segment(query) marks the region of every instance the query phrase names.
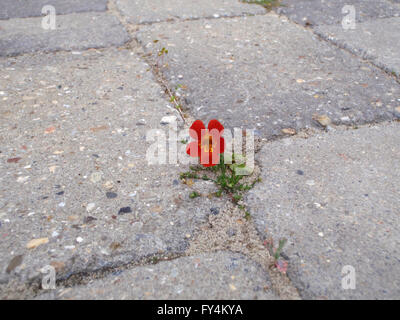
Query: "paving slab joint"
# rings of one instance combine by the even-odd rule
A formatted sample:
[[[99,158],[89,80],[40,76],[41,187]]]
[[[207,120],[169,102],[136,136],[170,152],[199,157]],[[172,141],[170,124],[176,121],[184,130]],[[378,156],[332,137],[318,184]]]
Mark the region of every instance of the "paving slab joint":
[[[374,62],[371,56],[365,52],[358,52],[350,48],[340,41],[336,41],[336,40],[328,36],[326,36],[322,33],[317,31],[312,25],[304,25],[298,22],[283,14],[275,12],[279,17],[283,17],[287,19],[297,25],[305,29],[309,30],[321,40],[349,53],[353,56],[357,58],[362,60],[370,65],[375,67],[381,70],[391,77],[400,84],[400,74],[396,74],[393,70],[391,70],[384,65],[383,64]],[[389,19],[393,17],[383,18],[384,19]]]
[[[395,74],[397,73],[386,66],[382,63],[376,62],[374,61],[374,57],[369,54],[365,51],[356,50],[350,47],[345,45],[345,43],[338,40],[336,40],[332,37],[325,35],[321,32],[319,32],[312,28],[310,28],[313,32],[318,38],[331,44],[353,55],[353,56],[363,60],[367,63],[373,66],[378,68],[384,72],[389,76],[394,78],[400,85],[400,74]]]

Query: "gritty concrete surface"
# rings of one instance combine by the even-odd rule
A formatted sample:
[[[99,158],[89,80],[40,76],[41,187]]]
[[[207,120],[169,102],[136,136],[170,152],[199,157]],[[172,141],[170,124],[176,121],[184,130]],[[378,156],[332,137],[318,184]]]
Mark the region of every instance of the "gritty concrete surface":
[[[276,8],[277,12],[285,15],[297,23],[310,26],[332,24],[341,24],[343,19],[349,12],[342,12],[343,7],[346,5],[354,6],[356,17],[356,21],[359,22],[381,18],[394,17],[400,17],[400,6],[388,0],[282,0],[280,7]]]
[[[215,186],[209,182],[204,184],[182,185],[179,180],[179,173],[188,169],[183,165],[149,165],[145,155],[152,141],[146,142],[147,130],[154,129],[167,130],[160,122],[163,116],[176,114],[165,98],[161,88],[154,80],[147,64],[142,61],[137,48],[125,49],[90,50],[80,54],[64,53],[27,55],[15,58],[1,59],[0,94],[1,119],[0,218],[0,281],[5,283],[12,279],[28,282],[39,277],[41,268],[49,264],[58,265],[57,278],[63,278],[75,273],[139,261],[150,256],[168,256],[184,252],[188,246],[188,241],[198,225],[206,221],[212,207],[218,207],[221,200],[207,198],[209,193],[215,191]],[[194,189],[203,195],[198,198],[189,200],[189,195]],[[180,152],[185,154],[185,145],[179,143]]]
[[[6,0],[0,10],[0,115],[0,298],[82,299],[87,298],[127,299],[182,298],[248,299],[351,298],[399,298],[398,211],[398,123],[386,123],[353,131],[334,130],[336,123],[355,128],[359,124],[400,118],[400,86],[396,78],[384,72],[398,69],[395,18],[400,13],[398,1],[381,0],[283,1],[287,6],[275,9],[285,15],[267,14],[261,6],[244,4],[236,0],[192,1],[52,0],[56,13],[56,30],[42,30],[41,0],[23,2]],[[232,195],[213,196],[218,187],[212,182],[178,177],[190,167],[186,164],[150,165],[145,156],[154,142],[146,138],[149,129],[157,129],[160,138],[175,118],[184,135],[169,141],[178,141],[178,155],[185,155],[188,126],[197,118],[206,122],[215,116],[227,127],[257,128],[257,148],[264,143],[260,156],[262,181],[245,201],[231,202]],[[355,5],[359,30],[366,30],[359,39],[344,39],[342,44],[321,34],[329,25],[311,29],[304,26],[341,24],[343,4]],[[290,258],[288,275],[280,271],[263,241],[272,235],[276,245],[280,237],[289,237],[289,245],[284,249],[283,258]],[[357,289],[344,292],[340,287],[342,266],[352,264],[356,269]],[[42,268],[49,265],[56,269],[57,289],[46,293],[40,288]],[[297,133],[294,138],[273,142],[261,138]],[[300,139],[316,133],[312,126],[330,131],[306,140]],[[256,181],[261,169],[257,165],[253,174],[243,180]],[[178,112],[172,102],[175,97],[187,107]],[[368,40],[369,31],[380,40]],[[189,196],[194,190],[201,195],[193,199]]]
[[[319,39],[310,31],[274,14],[270,14],[263,16],[157,24],[143,27],[138,34],[138,39],[148,52],[152,53],[155,61],[160,60],[158,54],[164,46],[169,52],[163,59],[168,66],[161,69],[173,87],[179,84],[187,86],[185,98],[191,112],[196,118],[207,119],[218,118],[227,128],[238,127],[255,128],[266,136],[282,135],[281,130],[286,128],[302,129],[313,125],[313,114],[326,114],[337,124],[362,123],[394,118],[394,110],[396,99],[400,97],[400,87],[394,79],[372,66],[344,51]]]
[[[116,17],[110,15],[105,13],[81,13],[67,15],[57,16],[55,30],[47,30],[42,28],[42,18],[13,19],[0,21],[0,56],[11,56],[38,51],[47,52],[61,50],[80,50],[92,48],[97,48],[122,45],[130,39],[127,33]]]
[[[269,290],[270,282],[268,273],[262,269],[259,265],[242,255],[228,252],[217,252],[179,258],[169,261],[162,261],[154,265],[141,266],[112,275],[100,281],[93,281],[84,286],[78,286],[71,288],[61,288],[38,297],[38,299],[123,299],[182,299],[186,300],[199,299],[205,300],[236,299],[252,299],[274,300],[279,298]]]
[[[147,23],[151,23],[169,20],[182,19],[216,18],[230,16],[239,16],[251,14],[263,14],[267,11],[263,7],[239,2],[238,0],[204,0],[200,1],[196,0],[159,0],[155,1],[149,0],[116,0],[117,6],[123,15],[127,17],[129,22],[137,24]]]
[[[282,253],[289,259],[288,276],[299,290],[302,297],[309,299],[400,299],[400,283],[398,275],[400,271],[400,229],[398,224],[400,209],[400,195],[398,186],[400,182],[400,156],[399,123],[386,124],[355,130],[351,129],[321,134],[308,139],[293,138],[266,144],[259,155],[263,182],[257,185],[249,194],[247,199],[252,216],[259,232],[266,238],[272,236],[275,240],[286,237],[289,241]],[[342,268],[347,265],[354,266],[356,274],[356,290],[342,290]]]
[[[64,14],[93,11],[105,11],[107,8],[107,0],[84,0],[86,1],[78,0],[1,0],[0,19],[35,17],[41,16],[48,13],[42,14],[42,8],[47,5],[50,5],[54,7],[57,15]]]
[[[375,64],[389,72],[394,72],[400,76],[400,18],[390,18],[386,19],[380,19],[356,24],[356,29],[352,30],[345,30],[341,27],[337,26],[329,26],[323,25],[315,28],[315,31],[324,38],[364,58],[373,61]]]
[[[217,251],[230,251],[240,253],[250,258],[261,266],[265,270],[269,273],[271,282],[269,288],[282,299],[298,300],[300,297],[298,291],[290,282],[287,276],[279,272],[273,267],[274,261],[262,241],[257,231],[253,222],[245,214],[245,210],[241,209],[236,205],[231,202],[227,202],[213,214],[209,215],[207,223],[203,224],[193,236],[186,254],[194,256],[204,253],[211,253]]]

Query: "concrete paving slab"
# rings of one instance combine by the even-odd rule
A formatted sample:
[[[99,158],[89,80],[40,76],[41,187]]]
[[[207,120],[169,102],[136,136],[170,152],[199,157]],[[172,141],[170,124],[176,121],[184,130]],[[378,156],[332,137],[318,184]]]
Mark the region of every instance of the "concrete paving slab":
[[[383,72],[349,53],[320,39],[308,30],[272,13],[267,15],[261,16],[156,24],[149,26],[143,26],[138,34],[138,39],[148,52],[152,53],[154,61],[169,66],[161,70],[174,88],[178,83],[187,86],[185,99],[193,116],[199,119],[206,120],[217,118],[228,128],[237,127],[256,128],[265,136],[280,136],[282,128],[293,128],[297,130],[313,125],[313,114],[325,114],[337,124],[363,123],[395,118],[394,108],[400,97],[400,86],[394,79]],[[160,59],[159,52],[164,47],[168,50],[168,54]]]
[[[257,264],[244,256],[239,254],[227,252],[217,252],[179,258],[169,261],[163,261],[156,264],[137,267],[110,276],[104,279],[96,280],[87,284],[69,288],[61,288],[41,295],[37,299],[116,299],[121,300],[132,299],[161,299],[165,300],[174,299],[186,300],[199,299],[206,300],[249,299],[277,300],[277,296],[268,289],[271,285],[268,273]]]
[[[357,22],[367,21],[374,19],[400,16],[400,6],[387,0],[303,0],[284,0],[280,3],[283,4],[275,10],[279,13],[288,16],[291,20],[304,25],[310,25],[341,24],[343,19],[348,13],[342,13],[343,7],[347,5],[354,6]]]
[[[134,49],[89,50],[80,54],[63,52],[57,53],[28,55],[0,60],[1,75],[0,80],[1,143],[0,164],[0,283],[19,278],[24,283],[41,278],[40,268],[50,264],[58,266],[57,278],[65,278],[71,274],[140,261],[154,255],[164,257],[184,252],[188,246],[188,241],[198,226],[206,221],[211,208],[219,207],[219,199],[208,199],[207,194],[213,191],[214,185],[202,185],[198,191],[195,183],[192,187],[180,183],[178,174],[188,170],[187,166],[167,165],[149,165],[146,159],[147,150],[153,142],[145,142],[148,129],[160,129],[168,136],[167,128],[159,123],[162,118],[175,112],[164,98],[162,88],[155,82],[148,66]],[[203,195],[192,200],[188,197],[194,189]],[[178,147],[184,154],[186,145],[179,143]]]
[[[14,19],[0,21],[0,56],[13,56],[25,53],[40,51],[44,52],[48,52],[60,50],[82,50],[92,48],[97,48],[122,45],[130,39],[128,34],[120,23],[116,17],[103,13],[82,13],[78,14],[63,15],[56,17],[56,30],[47,30],[42,28],[42,18],[36,18]]]
[[[116,0],[117,6],[123,15],[127,17],[129,22],[138,24],[147,23],[151,23],[169,20],[180,19],[219,18],[219,17],[261,14],[267,13],[263,7],[239,2],[238,0],[204,0],[200,1],[194,0],[136,0],[132,1],[128,0]]]
[[[52,5],[55,9],[57,14],[64,14],[94,11],[106,11],[107,7],[107,0],[84,0],[86,1],[78,0],[2,0],[0,11],[0,19],[35,17],[42,16],[42,8],[47,5]]]
[[[336,44],[366,59],[372,60],[374,64],[390,72],[393,72],[400,76],[400,18],[390,18],[386,19],[380,19],[356,24],[356,29],[352,30],[346,30],[337,26],[319,26],[315,28],[315,32],[325,39],[332,41]]]
[[[288,275],[303,297],[309,299],[400,299],[400,280],[398,276],[400,272],[400,229],[399,225],[400,203],[399,185],[400,181],[400,122],[356,129],[321,134],[308,139],[294,138],[265,144],[259,155],[259,161],[262,168],[262,182],[250,191],[247,199],[253,220],[259,232],[266,237],[272,236],[276,242],[281,238],[287,238],[288,242],[283,251],[285,257],[289,259]],[[343,290],[342,285],[342,268],[349,265],[355,268],[355,289]]]

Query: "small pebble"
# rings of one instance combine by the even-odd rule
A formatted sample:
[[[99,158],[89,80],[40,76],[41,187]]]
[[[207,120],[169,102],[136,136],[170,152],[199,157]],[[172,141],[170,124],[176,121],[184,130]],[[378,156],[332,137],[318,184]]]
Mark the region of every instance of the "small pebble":
[[[88,212],[89,212],[95,208],[95,203],[89,203],[86,208]]]
[[[83,241],[83,238],[79,237],[77,237],[76,240],[79,244],[80,243]]]
[[[84,217],[83,222],[85,224],[89,223],[93,221],[97,220],[97,219],[91,216],[86,216],[88,217]]]
[[[113,199],[117,197],[117,194],[113,192],[108,192],[107,191],[106,196],[108,199]]]
[[[211,208],[210,207],[211,214],[215,215],[219,214],[220,209],[215,207]]]
[[[121,215],[122,214],[131,213],[132,211],[133,210],[129,207],[124,207],[120,208],[119,212],[117,213]]]
[[[175,116],[166,116],[161,119],[160,124],[164,125],[169,124],[171,124],[177,121],[177,117]]]
[[[306,183],[307,185],[311,186],[315,185],[315,181],[313,180],[307,180]]]

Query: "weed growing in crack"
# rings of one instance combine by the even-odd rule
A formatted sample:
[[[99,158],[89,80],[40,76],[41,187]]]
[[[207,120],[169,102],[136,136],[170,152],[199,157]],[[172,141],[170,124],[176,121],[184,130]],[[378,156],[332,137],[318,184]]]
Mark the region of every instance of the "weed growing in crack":
[[[201,196],[200,195],[198,192],[194,191],[189,195],[189,198],[193,199]]]
[[[264,242],[264,244],[267,248],[270,254],[274,259],[274,265],[278,270],[278,271],[282,273],[286,273],[288,265],[288,262],[284,260],[281,256],[282,251],[287,241],[288,240],[284,238],[279,240],[278,248],[274,249],[274,243],[272,237]]]
[[[151,259],[151,263],[153,264],[157,264],[159,261],[160,260],[159,257],[153,256]]]
[[[242,156],[241,159],[241,164],[235,163],[235,155],[232,156],[232,164],[225,164],[223,153],[220,156],[220,163],[217,165],[212,167],[192,166],[190,167],[190,171],[179,174],[181,180],[191,179],[195,179],[207,181],[213,181],[218,187],[218,191],[212,194],[217,197],[221,197],[224,194],[228,195],[236,205],[243,197],[243,192],[252,189],[256,183],[261,179],[257,179],[250,184],[240,183],[244,176],[235,174],[235,169],[239,166],[244,166]],[[240,204],[240,208],[244,210],[244,206]],[[236,159],[240,158],[236,155]]]
[[[168,67],[168,63],[165,61],[169,51],[164,47],[158,44],[159,48],[156,54],[156,62],[153,66],[153,70],[157,77],[157,80],[161,83],[165,90],[165,92],[169,97],[175,108],[178,112],[182,119],[185,124],[187,116],[184,112],[184,108],[182,103],[177,95],[178,90],[180,89],[184,90],[187,87],[184,85],[179,85],[175,88],[175,92],[169,87],[167,83],[163,78],[162,73],[161,75],[161,70]],[[158,39],[152,41],[155,44],[159,43]]]

